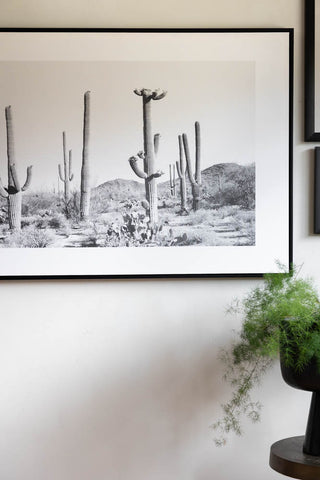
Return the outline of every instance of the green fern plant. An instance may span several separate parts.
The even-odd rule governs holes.
[[[230,432],[241,435],[242,429],[241,421],[244,416],[250,418],[254,423],[260,420],[261,403],[252,400],[251,393],[253,388],[260,383],[265,373],[272,365],[277,358],[281,349],[281,358],[285,365],[301,373],[311,360],[315,362],[320,374],[320,304],[319,295],[311,278],[304,279],[299,277],[299,269],[294,265],[288,273],[283,266],[279,264],[279,273],[265,274],[263,284],[254,288],[241,300],[236,300],[228,310],[228,313],[241,315],[243,320],[241,329],[231,349],[222,351],[220,358],[224,364],[224,378],[233,388],[230,400],[222,406],[222,417],[212,425],[216,435],[215,442],[218,447],[224,445]]]

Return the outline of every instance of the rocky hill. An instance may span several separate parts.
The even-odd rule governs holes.
[[[119,179],[115,179],[103,183],[98,186],[94,189],[94,193],[100,196],[103,196],[106,200],[110,200],[110,199],[118,201],[129,199],[143,198],[145,189],[144,187],[144,183],[132,180]]]
[[[247,195],[254,197],[255,193],[255,169],[254,165],[241,165],[234,163],[220,163],[211,166],[203,170],[201,174],[202,180],[202,195],[208,198],[213,198],[228,190],[228,204],[233,200],[229,197],[234,196],[234,202],[237,202],[237,190],[239,194],[245,190]],[[144,181],[139,182],[132,180],[118,179],[105,182],[94,189],[95,194],[107,200],[124,201],[122,200],[144,199]],[[170,186],[169,181],[158,183],[158,192],[159,198],[170,198]],[[188,194],[191,195],[191,186],[187,175],[187,186]],[[179,186],[179,180],[176,174],[176,187],[178,192]]]

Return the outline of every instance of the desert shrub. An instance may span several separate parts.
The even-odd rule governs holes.
[[[3,207],[1,207],[0,210],[0,224],[6,223],[7,221],[7,209]]]
[[[238,205],[242,208],[249,209],[255,209],[255,170],[254,166],[250,165],[245,167],[244,169],[237,173],[237,175],[233,177],[230,176],[226,182],[222,186],[219,192],[218,197],[219,202],[225,205]]]
[[[50,228],[55,229],[66,229],[69,225],[68,221],[62,213],[56,212],[52,214],[48,212],[41,212],[41,214],[30,217],[24,217],[22,222],[22,226],[26,226],[31,224],[35,225],[39,229],[46,229]]]
[[[255,244],[255,215],[253,211],[242,211],[237,212],[234,218],[234,226],[235,230],[241,231],[245,232],[246,240],[244,244],[251,245]]]
[[[8,233],[9,232],[9,228],[8,224],[1,224],[0,227],[0,237],[2,237],[2,241]]]
[[[23,195],[22,206],[22,215],[29,216],[40,214],[47,211],[47,212],[51,213],[59,211],[59,204],[60,202],[58,197],[56,194],[48,192],[38,192],[32,193],[26,193]]]
[[[44,248],[51,244],[54,238],[51,232],[40,230],[33,225],[24,228],[20,231],[14,232],[7,237],[4,242],[4,247],[25,248]]]
[[[233,216],[239,211],[239,206],[235,205],[233,206],[229,205],[231,206],[224,206],[222,207],[217,211],[220,218],[224,219],[228,217]]]
[[[38,222],[39,216],[37,215],[34,215],[30,216],[26,216],[22,217],[21,222],[21,227],[24,228],[30,225],[36,225],[37,220]]]
[[[111,198],[109,198],[107,202],[106,199],[103,194],[103,191],[99,190],[95,190],[91,196],[90,207],[91,214],[96,215],[109,212],[110,211],[115,208],[118,202],[116,202]]]
[[[158,246],[187,246],[196,245],[201,243],[201,239],[198,235],[193,232],[189,233],[189,235],[186,234],[188,233],[183,233],[179,235],[174,235],[174,233],[172,229],[170,229],[168,234],[166,235],[161,234],[159,238],[158,239]]]
[[[196,211],[191,211],[186,219],[185,225],[190,225],[190,226],[202,224],[205,225],[212,225],[212,222],[214,217],[214,213],[212,210],[204,209],[200,208],[202,209],[200,209]]]
[[[63,214],[61,213],[56,213],[51,217],[49,218],[47,223],[48,227],[58,230],[61,229],[67,229],[69,226],[69,224],[67,220]]]
[[[86,227],[83,232],[86,237],[86,239],[82,244],[83,247],[102,247],[106,246],[105,239],[109,225],[104,222],[101,223],[96,221],[92,221],[88,223],[87,222]]]
[[[166,197],[165,198],[161,197],[159,198],[158,207],[160,209],[164,209],[168,208],[171,209],[177,206],[177,204],[180,204],[179,199],[174,197],[170,197]]]
[[[185,218],[184,225],[188,226],[205,225],[210,226],[214,226],[217,219],[224,219],[230,216],[233,216],[239,210],[239,206],[225,206],[218,209],[204,209],[202,208],[196,211],[190,211],[188,216]]]
[[[36,217],[35,226],[40,229],[44,229],[48,228],[48,226],[50,218],[49,214],[45,214],[47,215],[37,215]]]
[[[71,219],[77,222],[80,218],[80,195],[78,191],[74,191],[72,192],[71,192],[69,200],[67,201],[63,198],[61,199],[59,204],[61,211],[65,216],[67,219]]]

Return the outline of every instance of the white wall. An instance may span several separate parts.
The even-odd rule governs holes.
[[[220,366],[217,360],[218,347],[229,344],[232,328],[237,328],[237,321],[224,315],[225,308],[234,296],[239,296],[259,280],[212,279],[204,280],[70,281],[4,282],[0,284],[1,323],[0,346],[0,480],[196,480],[269,479],[281,477],[268,467],[269,447],[275,440],[304,433],[310,394],[293,390],[284,384],[276,367],[269,375],[258,394],[265,406],[261,424],[254,426],[248,425],[244,438],[233,438],[225,449],[217,449],[213,443],[213,434],[209,427],[219,414],[219,405],[227,395],[227,387],[220,382]],[[304,262],[304,273],[313,275],[320,284],[320,238],[311,235],[312,199],[312,144],[303,144],[303,0],[171,0],[153,1],[103,0],[0,0],[0,27],[295,27],[294,258],[297,263]]]

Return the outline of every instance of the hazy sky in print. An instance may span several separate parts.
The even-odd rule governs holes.
[[[90,154],[93,186],[117,178],[139,180],[129,167],[128,158],[143,148],[142,115],[142,99],[133,93],[134,88],[160,88],[168,91],[166,98],[152,103],[152,116],[153,132],[161,134],[157,167],[166,173],[161,180],[168,180],[169,165],[178,159],[178,134],[187,133],[192,153],[194,149],[194,121],[200,121],[202,140],[202,170],[215,163],[232,162],[243,164],[254,162],[255,89],[255,62],[113,62],[0,62],[0,176],[6,185],[6,138],[4,108],[8,105],[12,106],[15,141],[16,161],[20,182],[24,182],[27,164],[34,164],[32,190],[50,189],[57,188],[58,163],[62,161],[62,131],[66,132],[67,146],[73,153],[74,186],[79,186],[82,147],[83,95],[86,90],[91,90],[91,123]]]

